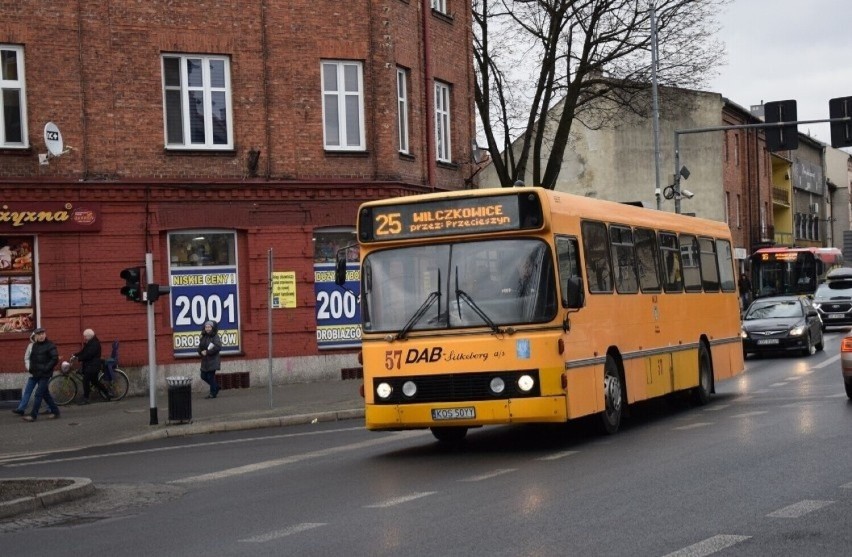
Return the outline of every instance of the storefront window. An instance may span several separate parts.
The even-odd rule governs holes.
[[[317,343],[319,349],[333,349],[359,347],[361,339],[360,306],[358,295],[360,288],[360,262],[355,229],[351,227],[330,227],[315,229],[313,234],[314,250],[314,290],[316,303]],[[346,250],[347,269],[345,286],[342,288],[335,283],[335,272],[337,252],[342,249]]]
[[[0,238],[0,334],[26,332],[32,330],[35,326],[34,269],[33,251],[34,237],[30,236],[9,236]]]
[[[231,266],[236,264],[235,245],[235,236],[233,232],[198,231],[186,233],[174,233],[169,235],[169,248],[171,267],[197,266]]]
[[[314,263],[332,263],[336,261],[337,250],[351,246],[347,251],[347,261],[356,262],[359,260],[359,255],[355,230],[350,227],[334,228],[316,229],[314,232]]]

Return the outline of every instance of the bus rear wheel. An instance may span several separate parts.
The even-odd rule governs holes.
[[[620,426],[624,407],[624,393],[623,384],[619,370],[618,365],[613,357],[609,355],[606,358],[604,373],[604,397],[605,407],[604,411],[600,414],[603,431],[607,434],[613,434],[617,432]]]
[[[696,404],[702,406],[709,403],[712,389],[712,375],[713,377],[712,365],[707,347],[701,343],[698,353],[698,385],[693,391],[693,398]]]
[[[467,427],[455,426],[445,426],[443,427],[434,427],[430,428],[433,435],[440,443],[453,444],[461,442],[466,436],[468,429]]]

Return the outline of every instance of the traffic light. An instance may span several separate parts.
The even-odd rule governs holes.
[[[852,122],[848,121],[844,122],[830,122],[831,142],[832,147],[837,148],[848,147],[852,146]],[[830,119],[845,118],[852,116],[852,97],[843,97],[829,100],[829,115]]]
[[[170,287],[160,285],[155,283],[151,283],[147,285],[147,302],[152,305],[162,295],[168,294],[170,291]]]
[[[798,133],[796,124],[790,124],[792,125],[768,127],[765,130],[767,149],[771,152],[787,150],[794,150],[798,148]],[[797,121],[797,105],[795,100],[786,100],[782,101],[774,101],[765,103],[764,108],[764,120],[766,124],[773,124],[781,122],[793,122]]]
[[[120,277],[125,280],[125,285],[121,289],[121,294],[125,296],[128,301],[138,302],[142,302],[141,271],[142,267],[132,267],[121,270]]]

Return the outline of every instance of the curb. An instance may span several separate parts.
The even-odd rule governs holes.
[[[365,414],[364,409],[349,409],[336,411],[262,418],[251,418],[242,420],[218,421],[172,425],[168,425],[155,431],[114,441],[110,445],[149,441],[177,437],[183,437],[202,434],[267,428],[306,424],[310,423],[336,421],[363,418]]]
[[[54,480],[71,480],[71,485],[52,490],[33,496],[20,498],[12,501],[0,503],[0,519],[45,508],[69,501],[78,499],[92,495],[95,491],[95,486],[89,478],[75,478],[50,478]],[[0,487],[4,480],[24,481],[29,480],[37,481],[45,478],[7,478],[0,481]]]

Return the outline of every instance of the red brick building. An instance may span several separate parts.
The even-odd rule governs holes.
[[[152,253],[154,282],[171,285],[172,293],[154,304],[159,375],[196,371],[193,343],[204,319],[219,320],[232,353],[223,369],[266,372],[269,256],[279,284],[271,309],[274,369],[285,381],[339,376],[341,367],[354,364],[353,300],[332,289],[324,272],[336,248],[351,240],[358,204],[369,199],[464,187],[471,175],[471,143],[474,131],[470,1],[356,0],[345,2],[311,2],[304,0],[221,0],[203,3],[175,2],[21,0],[0,5],[0,370],[0,388],[20,387],[23,352],[32,327],[44,326],[65,357],[78,348],[83,328],[93,328],[106,347],[119,338],[121,364],[141,388],[147,360],[146,304],[127,302],[120,294],[122,268],[145,265],[145,253]]]

